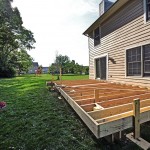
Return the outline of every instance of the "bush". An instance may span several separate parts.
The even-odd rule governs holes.
[[[0,77],[4,77],[2,78],[6,77],[7,78],[14,77],[16,73],[15,69],[11,67],[7,68],[3,68],[5,69],[1,68],[0,69]]]

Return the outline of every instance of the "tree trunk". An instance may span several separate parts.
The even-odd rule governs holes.
[[[60,79],[62,85],[62,68],[60,66]]]

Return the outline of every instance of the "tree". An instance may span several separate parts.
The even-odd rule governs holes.
[[[41,75],[42,73],[43,66],[41,64],[38,68],[40,72]]]
[[[82,74],[83,68],[83,66],[78,64],[79,63],[76,63],[74,69],[74,73],[79,74],[77,73]]]
[[[57,70],[57,67],[55,63],[52,63],[49,67],[49,72],[52,76],[52,82],[54,80],[54,76]]]
[[[22,50],[22,49],[26,51],[31,49],[34,48],[33,45],[35,42],[35,40],[32,32],[24,27],[23,26],[23,22],[18,9],[16,8],[12,8],[11,4],[12,0],[0,0],[0,76],[9,77],[13,76],[18,66],[16,66],[17,60],[18,51]]]
[[[31,57],[27,52],[26,50],[19,50],[21,51],[17,51],[17,55],[16,56],[17,58],[16,65],[15,65],[18,71],[18,74],[21,74],[21,72],[26,72],[27,73],[30,66],[32,66],[33,59]]]
[[[70,61],[69,57],[65,55],[66,56],[60,55],[56,55],[55,62],[51,64],[49,68],[49,72],[53,74],[57,73],[58,76],[57,75],[58,79],[57,77],[58,80],[60,76],[61,77],[62,73],[82,74],[83,73],[88,74],[89,70],[89,67],[87,66],[80,65],[73,60]],[[59,72],[60,74],[59,76],[58,74]],[[61,80],[61,78],[59,79]]]
[[[55,63],[52,63],[49,67],[49,73],[53,75],[55,75],[56,71],[57,71],[57,67]]]
[[[55,61],[55,63],[57,67],[59,70],[60,76],[60,80],[63,80],[61,78],[63,70],[65,67],[65,66],[69,61],[69,57],[65,55],[66,56],[61,55],[57,55]]]
[[[75,61],[73,60],[71,61],[66,64],[66,68],[67,72],[68,74],[68,72],[74,74],[75,70]]]
[[[88,75],[89,75],[89,67],[87,65],[85,68],[85,74]]]

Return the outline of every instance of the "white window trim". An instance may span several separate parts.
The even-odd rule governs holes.
[[[150,44],[150,40],[149,42],[147,41],[145,42],[139,43],[139,44],[128,47],[125,49],[125,74],[125,78],[132,78],[130,79],[135,78],[139,79],[143,78],[146,79],[144,78],[149,78],[148,81],[149,79],[150,81],[150,77],[144,77],[143,64],[143,46],[149,44]],[[127,76],[127,58],[126,57],[127,57],[126,53],[127,55],[127,50],[134,48],[136,47],[141,47],[141,75],[139,76]]]
[[[127,75],[127,50],[137,47],[141,47],[141,52],[142,52],[142,47],[143,45],[137,45],[132,47],[129,47],[125,49],[125,78],[142,78],[143,76],[142,75],[143,74],[143,70],[141,70],[141,75],[138,76],[129,76]],[[141,53],[141,57],[142,57],[142,53]],[[142,64],[142,60],[141,60],[141,64]],[[141,68],[142,69],[142,68]]]
[[[147,20],[147,13],[146,15],[147,11],[147,7],[146,0],[143,0],[143,4],[144,16],[144,22],[145,24],[149,22],[150,22],[150,20]]]
[[[95,44],[93,43],[94,44],[94,47],[98,47],[101,44],[101,27],[99,26],[93,30],[93,41],[95,39],[95,34],[94,35],[95,31],[99,27],[99,36],[100,36],[100,43],[98,45],[95,46]],[[93,42],[94,42],[94,41]]]
[[[142,76],[143,72],[142,72],[141,76],[127,76],[127,65],[126,52],[129,48],[130,49],[141,46],[145,45],[150,44],[150,40],[146,40],[148,41],[141,42],[137,44],[131,45],[125,48],[124,55],[125,53],[125,66],[124,64],[125,68],[125,78],[142,78],[140,77],[144,78],[148,78],[146,77],[144,77]],[[144,1],[145,1],[146,0],[144,0]],[[142,57],[142,56],[141,55],[141,57]]]
[[[106,57],[106,80],[108,80],[108,73],[109,69],[108,66],[108,62],[109,56],[108,58],[108,53],[104,53],[106,54],[99,55],[94,57],[94,79],[96,79],[96,59],[104,57]]]
[[[143,44],[141,47],[141,75],[142,79],[144,75],[144,71],[143,68],[144,70],[143,63],[144,63],[143,60]]]

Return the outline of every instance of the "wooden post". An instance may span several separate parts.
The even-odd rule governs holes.
[[[52,75],[52,83],[54,80],[54,76],[53,71],[51,75]]]
[[[95,100],[94,101],[95,103],[98,102],[99,98],[99,89],[95,89],[94,92]]]
[[[60,66],[60,81],[62,85],[62,68]]]
[[[134,99],[133,104],[133,120],[134,134],[134,138],[137,139],[140,137],[140,99]]]

